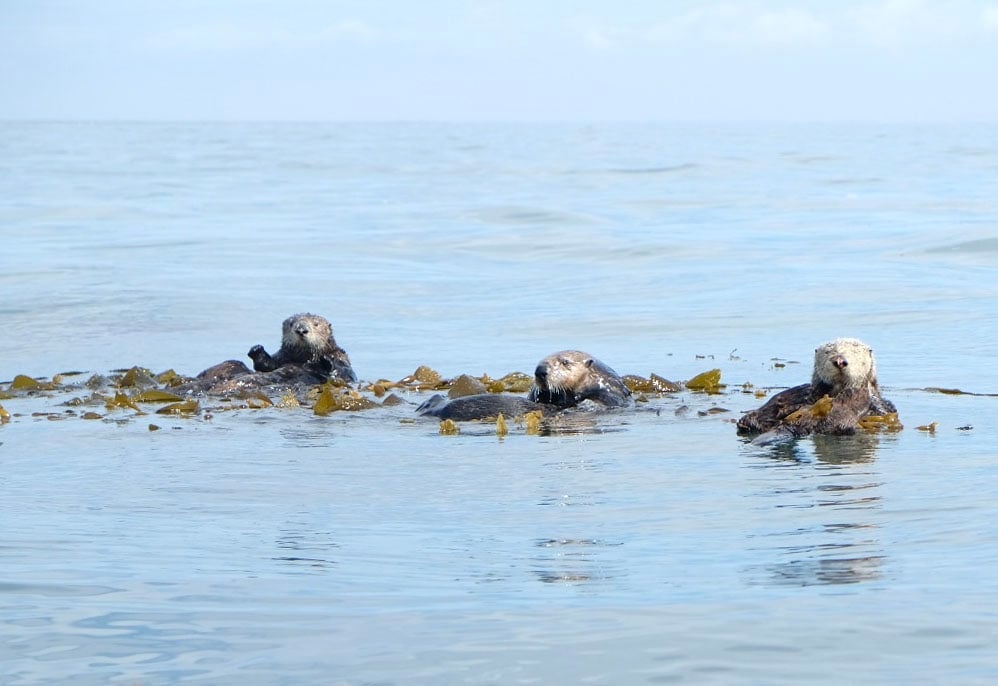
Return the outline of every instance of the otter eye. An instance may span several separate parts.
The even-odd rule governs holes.
[[[571,362],[566,358],[560,358],[559,360],[562,365],[566,367],[570,367],[571,366]]]

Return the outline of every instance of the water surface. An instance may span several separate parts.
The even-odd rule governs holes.
[[[530,372],[538,359],[562,347],[588,350],[621,372],[684,379],[716,366],[729,388],[719,397],[680,392],[601,419],[586,433],[497,438],[490,427],[470,426],[458,437],[439,436],[434,421],[409,422],[414,405],[320,418],[303,409],[237,410],[172,420],[112,411],[103,420],[51,419],[78,390],[0,400],[14,417],[0,428],[0,681],[12,684],[359,683],[992,683],[998,675],[996,396],[929,393],[931,386],[998,394],[998,131],[995,127],[567,125],[122,124],[5,122],[0,129],[1,380],[82,370],[77,380],[132,364],[190,374],[260,343],[276,349],[283,317],[308,310],[330,318],[361,379],[399,379],[424,362],[446,374]],[[770,450],[736,439],[731,419],[762,402],[740,386],[781,387],[807,381],[814,346],[843,334],[863,338],[876,350],[881,381],[907,427],[900,434],[808,439]]]

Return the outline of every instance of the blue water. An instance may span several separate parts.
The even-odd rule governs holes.
[[[774,683],[992,683],[998,676],[998,430],[998,396],[929,393],[932,386],[998,394],[998,126],[148,124],[7,122],[0,125],[0,389],[17,374],[98,373],[135,365],[190,374],[260,343],[277,348],[282,318],[307,310],[329,317],[361,380],[399,379],[425,363],[446,374],[530,372],[538,359],[563,347],[587,350],[620,371],[682,380],[716,367],[729,388],[719,397],[680,392],[598,420],[592,432],[530,437],[519,426],[500,441],[490,427],[470,425],[458,437],[440,436],[434,421],[411,421],[419,393],[397,408],[315,418],[308,409],[216,409],[188,419],[97,409],[104,419],[89,421],[63,402],[86,393],[73,387],[0,400],[12,417],[0,432],[0,684]],[[808,439],[776,449],[754,448],[736,438],[731,420],[761,401],[740,386],[782,387],[807,381],[814,346],[837,336],[858,336],[875,347],[881,382],[907,427],[898,434]]]

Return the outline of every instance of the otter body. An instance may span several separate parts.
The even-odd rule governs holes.
[[[882,415],[897,412],[894,404],[882,397],[876,376],[875,362],[871,348],[857,339],[843,338],[819,346],[815,352],[815,360],[811,383],[797,386],[778,393],[758,409],[746,413],[736,422],[739,434],[754,434],[774,431],[798,437],[814,433],[829,434],[853,434],[858,427],[860,419],[867,416]],[[826,396],[832,400],[831,410],[825,415],[804,411]]]
[[[352,383],[357,380],[346,351],[339,347],[335,341],[330,323],[323,317],[307,313],[293,315],[282,323],[282,342],[279,350],[273,357],[260,345],[253,346],[247,354],[253,361],[254,370],[258,372],[272,372],[288,364],[299,365],[308,372],[320,378],[320,382],[333,378]]]
[[[188,394],[222,395],[237,394],[243,391],[261,391],[265,390],[282,391],[289,389],[304,391],[307,387],[323,383],[326,379],[298,364],[287,364],[269,372],[252,372],[243,362],[236,360],[228,360],[203,370],[193,379],[176,387],[177,393]]]
[[[628,406],[631,401],[631,392],[613,369],[585,352],[570,350],[549,355],[539,362],[535,370],[535,381],[526,398],[505,394],[477,394],[448,401],[442,396],[436,394],[417,408],[419,414],[460,421],[491,418],[501,414],[512,417],[535,411],[548,415],[570,408],[601,409]]]

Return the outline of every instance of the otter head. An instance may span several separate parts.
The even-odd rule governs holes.
[[[327,348],[332,337],[332,329],[328,321],[322,317],[307,313],[292,315],[284,321],[282,327],[282,348],[299,349],[314,351],[323,350]]]
[[[630,392],[613,370],[587,353],[574,350],[567,350],[550,355],[539,362],[535,370],[535,383],[528,397],[532,401],[570,407],[588,399],[612,406],[621,405],[627,402]]]
[[[812,385],[826,384],[832,386],[831,395],[835,395],[844,390],[863,388],[877,388],[876,371],[872,349],[861,341],[851,338],[841,338],[821,345],[816,349]]]

